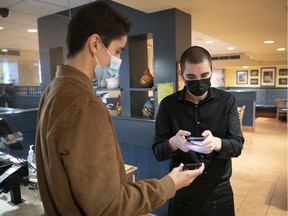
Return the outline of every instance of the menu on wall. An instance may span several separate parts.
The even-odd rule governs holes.
[[[157,85],[158,99],[158,103],[159,105],[162,100],[162,99],[171,94],[174,93],[174,85],[176,84],[172,83],[158,83]]]

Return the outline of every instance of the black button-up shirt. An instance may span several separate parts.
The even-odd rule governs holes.
[[[153,151],[156,158],[161,161],[170,159],[170,170],[182,163],[190,163],[203,162],[205,165],[205,169],[202,175],[198,176],[190,186],[206,184],[213,184],[230,178],[232,171],[231,158],[239,156],[243,147],[244,139],[240,128],[240,124],[234,96],[227,92],[217,89],[211,87],[208,93],[208,97],[196,104],[189,101],[185,100],[185,94],[186,88],[173,94],[168,96],[162,100],[157,114],[155,135],[153,147]],[[219,137],[223,143],[220,152],[213,151],[209,154],[203,154],[192,151],[186,153],[180,150],[172,153],[169,148],[169,139],[176,134],[180,130],[186,130],[191,132],[191,136],[200,136],[204,130],[210,130],[215,137]]]

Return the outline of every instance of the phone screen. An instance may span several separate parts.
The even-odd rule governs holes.
[[[206,138],[202,137],[196,137],[188,136],[190,137],[186,137],[187,141],[191,141],[189,142],[194,141],[202,141]]]

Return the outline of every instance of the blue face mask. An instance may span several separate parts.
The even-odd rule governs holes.
[[[101,66],[95,54],[94,57],[97,63],[95,70],[95,80],[98,87],[106,87],[105,82],[106,79],[119,75],[120,65],[121,67],[122,60],[116,57],[111,55],[110,53],[102,43],[101,41],[101,43],[102,45],[111,58],[110,59],[110,63],[109,67],[103,66]]]

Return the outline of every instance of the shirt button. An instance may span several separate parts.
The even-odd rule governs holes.
[[[200,123],[198,120],[197,124],[199,125]]]
[[[205,175],[207,175],[207,172],[204,172]]]
[[[201,155],[202,160],[203,159],[203,155]]]
[[[195,107],[197,108],[198,106],[196,103]]]

